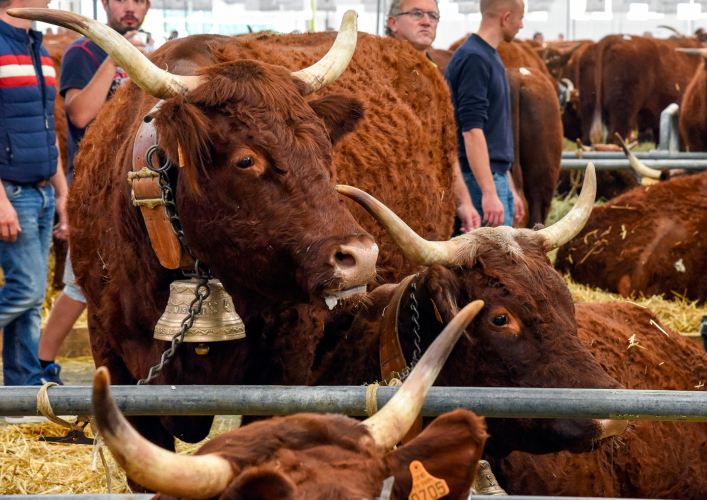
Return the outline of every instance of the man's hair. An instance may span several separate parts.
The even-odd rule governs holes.
[[[504,13],[512,10],[519,4],[519,0],[480,0],[480,12],[482,16],[499,17]]]
[[[12,0],[0,0],[0,8],[6,8],[11,4]]]
[[[395,16],[401,13],[401,5],[404,0],[392,0],[389,9],[388,14],[385,20],[385,35],[390,37],[394,37],[394,33],[390,29],[387,23],[387,18],[391,16]],[[438,0],[434,0],[436,5],[438,5]]]

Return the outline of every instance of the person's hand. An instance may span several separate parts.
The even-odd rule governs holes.
[[[56,198],[56,212],[58,216],[59,220],[57,224],[53,227],[53,234],[56,238],[64,240],[68,237],[68,218],[66,210],[66,196],[61,196]]]
[[[457,215],[461,221],[461,231],[465,233],[477,229],[481,226],[481,218],[478,212],[470,201],[468,203],[464,203],[458,206],[457,207]]]
[[[495,227],[503,225],[504,219],[504,207],[497,194],[495,192],[491,194],[484,194],[482,197],[482,209],[484,214],[483,223],[489,227]]]
[[[14,242],[17,240],[17,235],[21,230],[16,211],[8,199],[4,196],[0,201],[0,239],[5,241]]]
[[[525,216],[525,207],[522,199],[515,190],[513,189],[514,211],[513,223],[517,224],[521,223]]]
[[[139,32],[135,30],[126,33],[124,36],[127,40],[141,52],[144,54],[148,54],[149,52],[147,48],[147,44],[138,37],[136,39],[136,36]]]

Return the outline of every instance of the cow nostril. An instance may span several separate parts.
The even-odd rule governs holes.
[[[356,266],[356,259],[352,255],[341,252],[336,252],[335,257],[335,261],[337,266],[344,269],[351,268]]]

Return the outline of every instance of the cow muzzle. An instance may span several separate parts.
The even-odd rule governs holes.
[[[376,277],[376,264],[379,248],[370,236],[367,235],[343,244],[334,245],[330,250],[329,263],[333,269],[333,278],[339,285],[335,288],[324,289],[323,296],[329,308],[333,309],[339,301],[366,293],[366,285]]]

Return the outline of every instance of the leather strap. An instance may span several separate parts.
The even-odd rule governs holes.
[[[157,143],[157,132],[153,120],[142,123],[135,138],[133,150],[132,172],[127,177],[132,189],[131,194],[133,205],[139,207],[147,229],[151,244],[162,266],[168,269],[193,268],[193,262],[189,255],[182,246],[172,228],[170,222],[166,216],[157,174],[148,168],[145,157],[148,149]]]
[[[399,339],[398,324],[400,305],[405,294],[411,283],[417,276],[412,275],[405,278],[398,286],[390,302],[384,311],[382,329],[380,337],[380,344],[379,348],[381,372],[382,380],[387,380],[393,372],[397,372],[399,378],[402,374],[407,366],[402,350]],[[403,444],[407,443],[419,434],[422,430],[422,420],[419,414],[411,428],[402,440]]]

